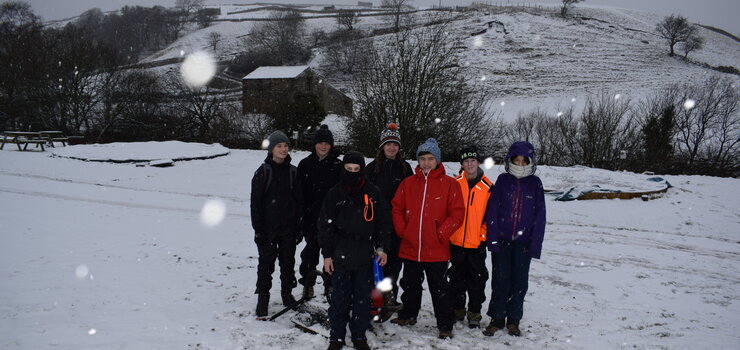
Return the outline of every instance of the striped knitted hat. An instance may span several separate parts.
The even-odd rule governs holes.
[[[396,142],[401,148],[401,136],[397,124],[393,123],[390,123],[385,130],[382,131],[380,135],[380,141],[379,148],[382,148],[386,143],[391,142]]]

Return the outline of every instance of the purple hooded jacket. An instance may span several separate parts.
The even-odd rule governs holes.
[[[541,181],[536,175],[530,175],[519,179],[507,172],[500,175],[497,179],[491,196],[488,203],[486,215],[487,237],[487,246],[490,252],[499,252],[499,242],[506,241],[527,241],[528,254],[533,258],[539,259],[545,231],[546,215],[543,186]],[[534,148],[529,142],[520,141],[512,144],[505,159],[507,171],[510,158],[519,155],[527,157],[536,170]]]

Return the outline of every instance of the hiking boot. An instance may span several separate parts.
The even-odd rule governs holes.
[[[314,297],[314,287],[312,286],[304,286],[303,293],[303,297],[307,299],[310,299]]]
[[[451,330],[439,331],[439,332],[438,338],[441,339],[450,339],[454,336],[453,335]]]
[[[494,335],[496,331],[503,329],[505,326],[505,320],[503,319],[492,319],[490,323],[485,329],[482,333],[487,336],[492,336]]]
[[[293,296],[291,292],[292,291],[282,291],[281,294],[283,305],[287,307],[291,306],[295,304],[296,304],[296,300]]]
[[[475,328],[479,328],[482,317],[480,313],[468,312],[467,313],[468,323],[468,327],[472,329]]]
[[[455,321],[461,322],[464,321],[466,314],[466,309],[454,309],[453,312],[454,310]]]
[[[368,344],[366,339],[362,339],[360,340],[353,340],[353,344],[355,349],[360,350],[371,350],[371,349]]]
[[[519,320],[508,320],[507,323],[506,327],[508,331],[508,334],[514,336],[521,336],[521,331],[519,327]]]
[[[390,321],[392,323],[397,324],[401,326],[407,326],[414,325],[418,322],[417,321],[415,318],[405,319],[398,317],[399,318],[395,318]]]
[[[339,341],[330,341],[329,346],[327,350],[339,350],[343,348],[344,344],[343,342]]]
[[[267,316],[268,312],[268,307],[269,303],[270,295],[269,293],[260,293],[259,295],[258,293],[258,298],[256,310],[256,316],[259,317],[263,317]]]

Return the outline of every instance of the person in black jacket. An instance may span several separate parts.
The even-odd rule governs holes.
[[[343,159],[343,168],[340,182],[329,191],[324,200],[318,223],[319,232],[318,236],[324,261],[324,270],[331,275],[333,287],[329,312],[331,328],[329,349],[340,349],[344,343],[348,322],[355,349],[369,349],[365,333],[371,321],[370,302],[373,279],[372,259],[376,258],[382,267],[388,259],[385,250],[390,243],[389,234],[392,229],[392,219],[389,205],[378,188],[364,180],[361,171],[365,164],[363,155],[357,152],[348,152]]]
[[[400,133],[396,124],[392,122],[380,135],[380,145],[375,159],[368,164],[364,171],[365,178],[380,188],[384,198],[389,204],[402,180],[413,174],[410,164],[403,159],[400,152],[401,144]],[[391,235],[391,244],[387,251],[388,257],[388,262],[384,267],[384,276],[391,279],[392,291],[384,293],[384,299],[385,307],[380,316],[381,321],[387,320],[392,314],[392,310],[400,305],[397,301],[398,291],[398,279],[403,265],[398,257],[398,248],[400,244],[400,237],[392,230]]]
[[[299,281],[304,287],[303,296],[310,298],[314,296],[314,286],[316,282],[316,268],[319,262],[319,246],[316,234],[317,230],[316,224],[324,197],[331,187],[338,183],[342,166],[334,146],[333,135],[326,125],[322,125],[316,132],[313,140],[314,146],[313,152],[301,161],[298,166],[298,180],[301,184],[304,207],[301,220],[300,230],[306,241],[306,245],[301,253],[301,263],[299,267],[299,271],[302,277]],[[324,277],[325,296],[329,294],[331,284],[329,276],[325,272]]]
[[[275,131],[269,137],[268,154],[263,164],[256,170],[252,180],[252,187],[250,207],[252,224],[255,233],[254,240],[257,245],[259,255],[256,290],[258,297],[256,312],[257,317],[263,317],[267,315],[272,283],[272,274],[275,268],[275,261],[279,259],[282,301],[285,306],[292,305],[296,302],[291,290],[297,285],[295,277],[295,251],[299,237],[296,230],[300,209],[299,185],[295,179],[297,172],[296,167],[290,164],[289,139],[282,131]]]

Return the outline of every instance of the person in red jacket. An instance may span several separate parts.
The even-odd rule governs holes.
[[[465,217],[463,225],[450,238],[451,264],[449,275],[451,290],[452,304],[456,320],[462,322],[467,314],[469,328],[480,328],[482,304],[485,300],[485,283],[488,279],[488,271],[486,265],[486,232],[485,215],[488,202],[493,185],[480,167],[480,157],[477,147],[473,145],[463,148],[460,153],[460,160],[462,167],[460,173],[455,179],[459,184],[462,194],[462,200],[465,206]],[[468,307],[466,311],[466,296],[468,300]]]
[[[440,339],[451,338],[454,319],[446,274],[450,257],[450,237],[463,223],[465,212],[460,187],[451,177],[447,176],[441,163],[441,151],[435,139],[429,138],[426,142],[419,146],[416,153],[418,162],[414,175],[406,178],[401,183],[392,201],[392,210],[394,227],[401,240],[398,253],[403,263],[403,276],[400,282],[403,292],[401,298],[403,305],[396,318],[390,322],[403,326],[415,324],[421,306],[422,284],[425,274],[431,295]]]

